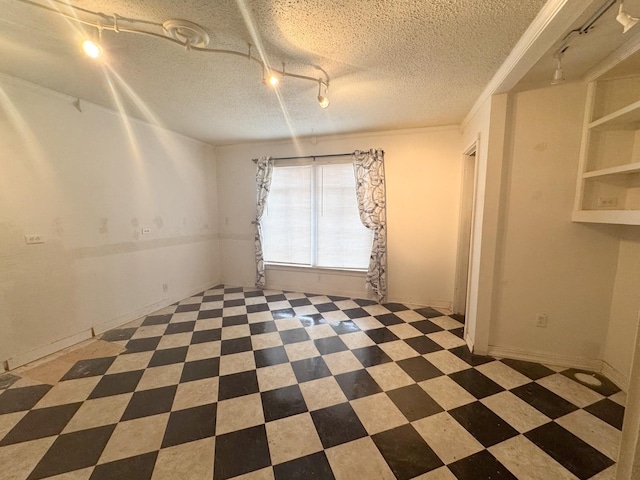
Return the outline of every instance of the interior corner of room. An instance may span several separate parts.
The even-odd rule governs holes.
[[[131,85],[64,53],[60,36],[45,48],[47,38],[61,33],[60,24],[30,43],[25,39],[42,17],[16,1],[7,12],[24,23],[0,20],[0,54],[4,59],[0,77],[0,360],[10,369],[52,353],[216,285],[254,286],[255,274],[253,221],[256,208],[255,159],[260,156],[321,155],[379,146],[385,153],[388,236],[388,301],[445,308],[466,315],[466,340],[474,352],[602,372],[627,392],[631,383],[640,307],[640,26],[623,33],[613,1],[532,1],[532,13],[491,72],[479,71],[482,84],[469,83],[473,98],[450,86],[463,99],[450,113],[442,103],[439,118],[422,115],[436,99],[411,90],[405,116],[392,105],[413,82],[397,75],[388,89],[382,80],[354,73],[327,52],[323,54],[336,71],[326,82],[332,105],[318,110],[314,99],[319,83],[292,87],[290,110],[266,94],[235,58],[221,60],[229,78],[215,80],[213,94],[201,78],[191,79],[185,69],[154,66],[164,77],[153,98],[142,90],[152,81],[123,64]],[[360,273],[296,271],[267,266],[267,287],[371,298]],[[159,58],[194,65],[214,61],[169,45],[158,51]],[[117,36],[111,41],[113,58],[139,54],[129,41]],[[151,65],[147,54],[160,46],[153,38],[145,38],[143,65]],[[389,75],[398,71],[371,53],[375,68]],[[445,98],[448,86],[434,75],[435,94]],[[640,1],[626,0],[625,9],[640,16]],[[271,39],[266,46],[277,53],[286,48]],[[177,91],[177,98],[159,95],[163,88]],[[432,68],[423,57],[420,76]],[[94,84],[78,82],[78,73]],[[134,92],[123,101],[127,87]]]

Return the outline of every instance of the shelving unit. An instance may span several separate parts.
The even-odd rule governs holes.
[[[589,84],[582,140],[574,210],[572,220],[577,222],[640,225],[640,66],[637,55],[633,55],[626,60],[638,63],[629,75],[629,65],[624,66],[625,75],[615,77],[615,71]]]
[[[590,129],[609,130],[637,130],[640,126],[640,100],[607,115],[588,124]]]

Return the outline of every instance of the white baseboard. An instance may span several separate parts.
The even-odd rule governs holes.
[[[321,287],[305,288],[298,284],[292,284],[272,282],[267,281],[265,289],[274,290],[291,291],[303,293],[307,291],[323,295],[330,295],[339,296],[357,299],[366,299],[377,300],[374,295],[370,290],[364,289],[353,290],[343,289],[339,290],[333,289],[325,284]],[[412,308],[416,308],[431,307],[448,312],[452,312],[452,301],[446,301],[434,300],[424,304],[422,303],[418,304],[414,302],[416,301],[393,297],[386,300],[387,303],[401,303]]]
[[[372,295],[369,291],[363,290],[335,290],[325,285],[321,288],[309,289],[311,288],[301,288],[300,285],[295,285],[291,284],[267,282],[265,289],[269,290],[299,292],[306,291],[311,291],[318,294],[325,295],[339,296],[351,298],[364,299],[373,299]]]
[[[504,347],[490,345],[488,351],[488,355],[500,358],[506,358],[534,362],[544,364],[584,370],[596,372],[601,372],[603,362],[600,360],[554,354],[545,352],[515,349]]]
[[[219,282],[210,282],[187,290],[183,294],[175,295],[171,297],[141,308],[134,311],[110,320],[97,324],[92,327],[94,336],[99,335],[107,331],[118,327],[144,316],[166,307],[204,290],[211,288],[211,286],[221,283]]]
[[[474,352],[474,343],[472,338],[467,334],[465,334],[464,339],[467,344],[468,347],[470,352],[474,353],[478,353],[476,352]]]
[[[13,370],[21,366],[57,352],[88,339],[92,338],[92,329],[88,329],[72,335],[58,340],[51,343],[28,351],[17,355],[6,360],[7,368],[9,370]]]
[[[603,360],[602,365],[601,373],[619,387],[623,392],[628,392],[629,380],[627,376],[611,365],[607,362]]]
[[[439,310],[443,310],[450,313],[452,312],[452,302],[450,301],[431,300],[425,305],[421,304],[420,306],[426,306],[438,309]],[[420,307],[412,301],[408,300],[396,299],[391,299],[390,302],[402,303],[402,304],[418,308]]]
[[[19,367],[55,353],[89,339],[102,333],[130,322],[155,311],[170,305],[220,283],[214,281],[189,289],[183,294],[168,298],[113,319],[108,320],[95,325],[90,329],[85,330],[65,338],[57,340],[51,343],[17,355],[11,358],[6,360],[6,369],[13,370]]]

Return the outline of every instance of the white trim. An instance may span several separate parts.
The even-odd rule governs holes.
[[[550,365],[586,370],[596,372],[602,371],[602,360],[592,359],[581,357],[576,357],[537,351],[516,349],[490,345],[488,350],[488,355],[500,358],[507,358],[527,361]]]
[[[474,352],[474,344],[473,340],[470,336],[466,334],[466,330],[465,332],[464,339],[467,344],[468,347],[470,352],[474,353],[478,353],[476,352]]]
[[[591,133],[588,127],[591,121],[592,116],[595,103],[596,84],[592,82],[588,84],[586,104],[583,118],[582,133],[579,156],[578,174],[574,202],[574,211],[582,211],[584,184],[584,180],[581,175],[586,171],[587,159],[589,151],[589,142]]]
[[[7,368],[9,370],[13,370],[19,367],[55,353],[59,351],[84,341],[92,338],[92,329],[87,329],[73,335],[58,340],[48,344],[17,355],[6,360]]]
[[[624,374],[614,367],[607,362],[603,360],[602,365],[601,373],[619,387],[623,392],[627,393],[629,384],[629,378]]]
[[[202,285],[187,290],[187,293],[174,296],[135,310],[123,315],[97,324],[92,327],[95,336],[99,335],[107,331],[118,327],[144,316],[166,307],[191,296],[197,293],[210,288],[214,285],[220,284],[220,281],[209,281]]]
[[[325,286],[321,289],[316,289],[316,293],[324,295],[329,295],[345,297],[352,299],[369,299],[374,300],[369,292],[364,290],[359,291],[353,290],[333,290]],[[281,284],[274,284],[268,281],[265,289],[269,290],[284,291],[296,291],[300,290],[300,284],[289,284],[285,283]]]
[[[447,315],[452,314],[452,301],[436,300],[430,300],[427,305],[418,305],[408,300],[396,299],[395,298],[387,300],[387,303],[401,303],[412,308],[432,307],[441,310],[445,310],[448,312]]]
[[[265,268],[266,270],[302,273],[336,275],[366,278],[367,270],[365,269],[343,269],[323,267],[318,267],[302,265],[293,265],[273,263],[265,263]]]
[[[460,181],[460,208],[458,214],[458,229],[456,265],[452,311],[466,315],[467,305],[469,298],[471,254],[473,239],[475,212],[477,193],[478,172],[477,151],[480,138],[468,149],[463,154],[463,160],[462,173]],[[471,197],[471,214],[469,220],[470,227],[468,242],[462,243],[462,234],[466,224],[462,209],[465,197],[470,193]],[[469,185],[465,184],[468,164],[473,164],[473,178],[471,182],[471,193],[468,190]],[[466,269],[462,269],[462,259],[466,257]],[[461,293],[462,282],[464,282],[464,297],[463,299]],[[464,301],[464,308],[461,307]],[[468,160],[473,157],[473,161]]]
[[[554,44],[559,38],[590,5],[592,0],[548,0],[494,75],[476,101],[462,122],[461,129],[465,129],[471,119],[488,99],[496,93],[503,93],[512,89],[522,78]]]
[[[587,71],[583,78],[584,82],[592,82],[599,78],[618,64],[632,55],[637,51],[640,50],[640,33],[638,33],[615,50],[610,54]]]

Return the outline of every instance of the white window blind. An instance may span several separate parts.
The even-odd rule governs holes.
[[[356,197],[353,167],[351,163],[330,163],[332,164],[287,166],[274,168],[270,192],[265,213],[262,220],[264,257],[266,262],[302,265],[318,267],[350,269],[367,269],[369,261],[373,236],[373,232],[362,225],[359,216]]]

